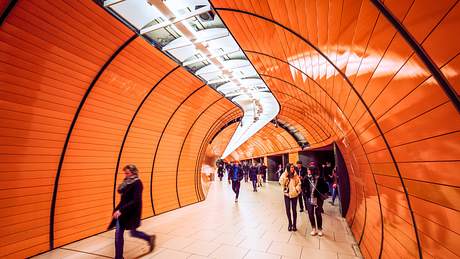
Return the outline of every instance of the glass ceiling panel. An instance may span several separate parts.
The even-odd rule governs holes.
[[[242,108],[244,115],[239,126],[232,137],[224,153],[223,158],[227,156],[268,123],[279,113],[279,104],[257,72],[247,58],[218,15],[213,11],[209,2],[204,0],[107,0],[102,4],[110,11],[115,13],[117,17],[121,17],[122,21],[135,27],[137,33],[146,38],[156,47],[173,58],[184,67],[233,102]]]

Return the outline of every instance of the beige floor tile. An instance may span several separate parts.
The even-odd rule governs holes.
[[[258,251],[257,251],[252,250],[248,252],[248,254],[243,258],[246,259],[279,259],[282,258],[278,255],[271,254]]]
[[[239,247],[250,248],[248,249],[265,252],[268,248],[272,242],[272,240],[259,238],[250,237],[245,239],[239,244]]]
[[[248,250],[247,248],[236,247],[236,246],[223,245],[219,247],[208,257],[220,259],[237,259],[242,258],[247,254]]]
[[[282,256],[296,258],[300,258],[302,247],[298,245],[296,245],[285,243],[277,242],[273,242],[267,251],[268,253],[277,254]]]
[[[226,183],[214,182],[211,187],[208,197],[205,201],[143,220],[140,230],[157,235],[157,247],[154,253],[143,256],[142,259],[159,258],[175,259],[188,256],[193,259],[208,258],[212,255],[216,258],[224,258],[230,254],[234,257],[257,258],[301,258],[344,258],[356,258],[352,246],[354,241],[346,222],[339,214],[338,207],[325,204],[325,212],[323,220],[325,237],[320,238],[307,235],[311,230],[306,213],[298,213],[297,232],[288,232],[282,192],[278,184],[267,184],[256,193],[252,192],[250,184],[242,183],[239,202],[235,204],[231,186]],[[85,251],[110,257],[114,257],[114,231],[112,230],[65,246],[78,251],[65,251],[61,249],[56,249],[37,258],[62,258],[66,255],[75,258],[93,258],[93,256],[80,252]],[[129,237],[129,231],[126,231],[125,238],[124,254],[125,258],[134,258],[149,250],[146,241]]]
[[[195,239],[206,241],[210,241],[213,240],[221,234],[220,232],[208,230],[202,230],[193,234],[192,237]]]
[[[212,241],[212,242],[224,244],[229,245],[236,246],[242,242],[248,236],[238,233],[223,233],[219,235]]]
[[[292,234],[293,233],[286,230],[284,231],[270,232],[266,232],[262,237],[262,238],[267,239],[278,242],[288,242]]]
[[[340,254],[339,252],[338,257],[340,259],[361,259],[360,257],[348,255]]]
[[[288,242],[290,244],[299,245],[303,247],[307,247],[317,249],[319,249],[319,238],[315,236],[313,237],[309,235],[307,236],[296,233],[292,235]]]
[[[220,245],[220,244],[198,240],[192,243],[188,246],[180,250],[190,253],[204,256],[208,256],[217,249]]]
[[[332,241],[332,240],[321,239],[320,242],[320,250],[330,251],[337,252],[343,254],[351,255],[355,256],[355,254],[351,243],[343,242]]]
[[[189,257],[190,255],[190,254],[173,250],[168,249],[164,249],[150,258],[155,259],[185,259]]]
[[[183,237],[173,237],[163,243],[164,244],[158,245],[161,247],[173,249],[180,250],[184,248],[189,245],[195,241],[195,239]]]
[[[356,242],[353,236],[350,234],[342,232],[334,232],[334,240],[339,242],[343,242],[356,243]]]
[[[304,259],[310,258],[321,259],[337,259],[337,254],[336,252],[326,251],[316,249],[308,248],[303,248],[301,258]]]
[[[202,256],[198,255],[192,255],[186,259],[208,259],[209,257]],[[172,259],[174,258],[169,258]]]
[[[110,244],[114,244],[114,239],[102,236],[94,236],[77,242],[66,245],[64,248],[68,248],[73,250],[77,250],[87,252],[93,252],[105,247],[106,246]]]

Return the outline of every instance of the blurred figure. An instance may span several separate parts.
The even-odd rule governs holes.
[[[149,252],[153,252],[155,241],[155,235],[150,236],[143,232],[136,230],[140,225],[142,206],[142,196],[143,186],[138,174],[138,168],[134,165],[126,165],[123,169],[125,176],[124,180],[118,187],[117,191],[122,195],[119,203],[116,207],[112,216],[112,220],[108,229],[116,227],[115,236],[115,259],[123,259],[124,237],[124,231],[129,230],[132,237],[143,239],[149,244],[150,248]]]
[[[323,175],[325,180],[328,185],[329,189],[329,195],[332,195],[332,184],[333,186],[332,171],[333,171],[330,162],[325,163],[327,164],[322,164],[322,175]]]
[[[297,213],[296,209],[297,203],[297,199],[301,191],[301,182],[299,177],[296,172],[295,168],[293,164],[289,163],[286,167],[286,171],[280,176],[279,183],[282,184],[285,203],[285,207],[289,225],[288,226],[288,231],[297,231],[296,225],[297,217]],[[290,213],[292,209],[292,214]]]
[[[217,173],[220,180],[221,182],[224,175],[224,166],[221,162],[218,166]]]
[[[235,163],[231,169],[230,169],[228,177],[229,183],[231,180],[232,185],[232,189],[235,193],[235,202],[239,202],[238,201],[240,186],[240,182],[243,178],[243,172],[238,162],[235,162]]]
[[[307,172],[307,168],[303,166],[302,161],[300,161],[300,160],[296,162],[296,171],[300,178],[302,182],[303,183],[302,179],[306,176]],[[304,206],[306,209],[306,200],[303,194],[303,192],[300,196],[299,194],[299,202],[300,212],[303,212],[304,210]],[[302,186],[302,189],[304,189],[304,186]]]
[[[260,172],[262,178],[264,183],[266,182],[267,170],[267,166],[263,163],[265,162],[262,162],[259,168]]]
[[[316,167],[309,167],[307,170],[307,175],[303,179],[304,195],[307,199],[307,207],[308,215],[312,228],[311,235],[313,236],[317,234],[321,237],[323,235],[322,228],[322,220],[323,204],[325,199],[327,199],[328,187],[326,183],[322,177],[320,177],[320,173]]]
[[[258,169],[254,164],[250,166],[249,171],[249,177],[252,183],[253,187],[253,191],[256,192],[257,192],[257,187],[258,173]]]
[[[330,204],[334,205],[336,199],[338,195],[338,183],[337,168],[335,167],[332,172],[331,177],[332,185],[331,183],[332,189],[332,201],[330,201]]]
[[[231,171],[232,171],[234,164],[235,163],[231,162],[227,165],[226,169],[228,178],[228,182],[229,184],[231,183],[230,176],[229,176]]]
[[[248,182],[249,174],[249,166],[247,161],[245,161],[243,165],[243,166],[242,170],[243,168],[244,181],[247,182]]]
[[[262,183],[263,180],[262,175],[261,165],[259,162],[257,165],[257,185],[258,187],[262,187],[263,186]]]
[[[278,168],[276,172],[277,180],[279,180],[283,172],[283,167],[281,163],[280,165],[279,163]]]

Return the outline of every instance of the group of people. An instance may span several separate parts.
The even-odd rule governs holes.
[[[284,171],[279,178],[279,182],[283,189],[286,213],[288,220],[288,231],[297,231],[297,202],[299,202],[301,212],[307,210],[309,220],[312,228],[311,235],[316,235],[323,236],[322,220],[323,206],[324,202],[332,192],[333,197],[332,204],[337,194],[337,175],[335,169],[332,169],[330,173],[326,171],[326,164],[322,169],[322,173],[315,162],[310,163],[308,167],[304,167],[301,161],[297,161],[296,165],[289,163]]]
[[[253,191],[256,192],[258,187],[262,187],[266,181],[267,171],[267,166],[265,166],[263,162],[258,164],[252,164],[250,165],[245,161],[242,166],[239,162],[232,162],[227,164],[219,164],[217,173],[221,182],[224,175],[224,168],[227,173],[228,177],[228,181],[232,184],[232,189],[235,193],[235,202],[239,202],[238,201],[240,186],[240,182],[244,179],[245,182],[252,181]]]
[[[326,170],[330,165],[323,166],[323,173],[320,173],[318,166],[313,163],[304,168],[300,160],[295,165],[291,164],[287,164],[286,168],[279,178],[279,182],[283,188],[285,206],[289,224],[288,231],[296,231],[297,212],[296,209],[298,199],[301,206],[301,212],[304,204],[308,212],[308,216],[312,227],[311,235],[317,235],[322,236],[322,220],[323,204],[328,195],[332,193],[333,198],[331,202],[333,205],[337,192],[337,176],[335,169],[329,172]],[[137,238],[145,240],[149,246],[149,252],[153,251],[155,244],[155,235],[149,235],[136,229],[140,226],[142,210],[142,196],[143,186],[139,176],[139,172],[136,166],[131,164],[124,167],[123,170],[125,177],[122,183],[118,186],[117,191],[121,196],[120,201],[113,211],[112,220],[109,225],[109,229],[115,228],[115,258],[119,259],[123,258],[124,235],[124,230],[130,230],[131,236]],[[266,182],[267,167],[262,163],[249,165],[246,163],[242,166],[237,162],[229,164],[225,167],[228,174],[228,181],[232,183],[232,188],[235,193],[235,202],[238,202],[240,183],[244,178],[246,182],[250,179],[253,185],[254,191],[257,192],[257,186],[262,186],[262,182]],[[224,164],[218,166],[218,176],[222,181]]]

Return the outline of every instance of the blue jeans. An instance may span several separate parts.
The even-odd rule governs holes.
[[[120,225],[119,220],[116,221],[115,242],[115,259],[121,259],[123,258],[124,238],[124,234],[125,228]],[[139,238],[144,240],[148,242],[150,242],[150,236],[143,232],[134,229],[130,230],[130,235],[133,237]]]
[[[337,199],[338,193],[338,186],[335,187],[337,188],[333,188],[332,195],[332,204],[334,204],[336,197]]]

